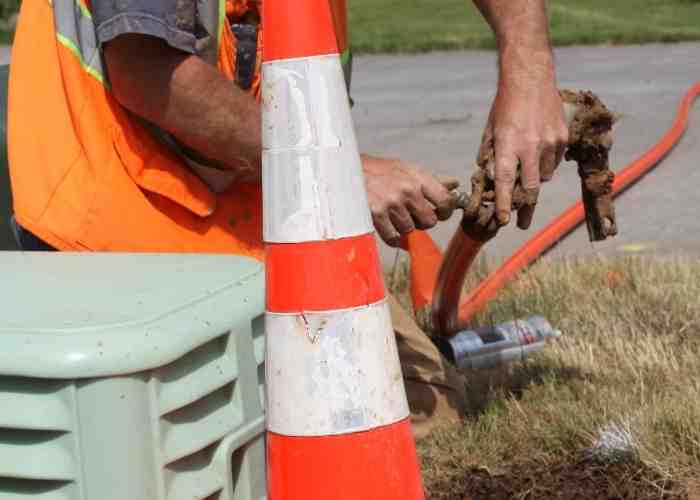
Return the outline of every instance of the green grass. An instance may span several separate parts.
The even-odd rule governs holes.
[[[477,318],[477,324],[495,323],[540,313],[565,334],[529,361],[500,369],[468,373],[467,393],[471,408],[464,424],[444,427],[419,444],[424,468],[424,481],[432,499],[447,500],[460,499],[465,491],[475,498],[568,498],[685,499],[700,491],[696,480],[700,461],[700,260],[639,258],[607,260],[589,258],[569,261],[543,261],[509,285],[487,311]],[[553,493],[572,475],[596,478],[597,482],[581,479],[579,486],[587,490],[583,496],[558,496]],[[595,446],[609,441],[611,433],[626,438],[630,445],[619,454]],[[405,272],[395,272],[389,284],[406,301]],[[485,265],[479,265],[474,274],[485,274]],[[503,490],[511,492],[501,496],[487,496]],[[616,495],[610,492],[622,489],[629,493]],[[610,496],[597,496],[600,490],[607,491]],[[527,493],[536,486],[538,494]]]
[[[469,0],[442,0],[436,3],[425,0],[349,0],[351,41],[355,52],[416,52],[432,50],[470,48],[493,48],[495,43],[489,28]],[[550,15],[552,38],[556,45],[587,44],[613,44],[700,40],[700,0],[550,0]]]
[[[359,53],[396,52],[417,52],[445,49],[494,48],[495,42],[490,30],[470,0],[443,0],[436,2],[425,0],[349,0],[351,41],[354,50]],[[552,38],[556,45],[587,44],[619,44],[700,40],[700,0],[550,0],[550,15]],[[11,34],[0,29],[0,43],[11,43]],[[19,3],[11,0],[7,13]]]

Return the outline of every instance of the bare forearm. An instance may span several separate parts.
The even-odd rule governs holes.
[[[517,79],[530,77],[554,79],[554,66],[549,34],[545,0],[473,0],[491,26],[496,36],[499,50],[500,60],[501,78],[513,78]]]
[[[198,58],[173,49],[157,39],[138,35],[121,36],[109,43],[105,50],[105,57],[114,94],[118,101],[129,110],[171,133],[186,146],[223,167],[239,171],[244,177],[260,176],[261,140],[260,108],[253,98],[243,92],[214,68]]]
[[[567,140],[568,132],[564,119],[561,99],[557,91],[553,57],[549,39],[546,0],[474,0],[493,29],[498,42],[499,54],[499,75],[498,88],[484,136],[483,146],[495,152],[494,171],[497,217],[501,226],[509,223],[512,206],[512,193],[518,177],[528,196],[528,203],[518,211],[518,227],[526,230],[531,224],[541,182],[545,182],[551,178],[562,157]]]

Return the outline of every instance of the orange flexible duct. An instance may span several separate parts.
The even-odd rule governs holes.
[[[412,284],[412,295],[416,310],[431,302],[435,295],[441,296],[442,305],[449,304],[451,308],[441,307],[434,320],[440,331],[447,334],[453,333],[465,327],[477,312],[483,309],[516,274],[529,265],[582,223],[585,218],[583,203],[579,201],[566,210],[520,248],[499,268],[491,274],[457,306],[463,280],[477,253],[483,244],[467,237],[459,226],[458,232],[465,236],[455,235],[441,267],[450,270],[448,279],[438,280],[438,268],[435,264],[435,249],[426,242],[431,238],[425,233],[410,234],[404,241],[403,248],[411,253],[411,275],[420,277],[419,282]],[[687,129],[691,106],[700,93],[700,82],[691,87],[682,100],[673,125],[660,141],[642,156],[617,173],[613,188],[613,195],[617,196],[660,163],[679,141]],[[456,252],[452,247],[461,243]]]
[[[476,240],[467,235],[460,225],[450,241],[435,283],[431,312],[433,325],[436,331],[444,335],[451,335],[461,331],[459,318],[460,302],[464,281],[468,272],[485,242]]]
[[[459,306],[458,325],[466,325],[474,315],[488,304],[513,276],[533,262],[584,221],[585,216],[583,203],[578,201],[556,218],[518,250],[499,268],[486,278]],[[681,139],[687,128],[690,109],[694,101],[700,94],[700,82],[691,87],[682,100],[673,125],[660,141],[642,156],[617,173],[613,188],[613,196],[617,196],[649,171],[659,164]]]

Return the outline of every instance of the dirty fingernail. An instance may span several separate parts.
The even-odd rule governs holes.
[[[528,230],[531,225],[533,217],[532,211],[528,213],[523,211],[523,213],[519,213],[517,223],[518,228],[522,230]]]

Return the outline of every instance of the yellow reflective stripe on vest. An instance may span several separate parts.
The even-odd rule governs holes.
[[[221,43],[223,36],[224,23],[226,22],[226,0],[219,0],[219,13],[217,35],[216,43],[217,51],[217,59],[220,55],[219,52],[221,49]]]
[[[347,90],[349,95],[351,90],[352,73],[353,61],[353,56],[350,48],[346,48],[343,52],[340,57],[342,70],[344,75]],[[353,99],[350,99],[351,104]]]
[[[104,84],[105,80],[101,53],[92,16],[88,7],[80,0],[53,0],[54,20],[57,39],[64,46],[74,53],[79,60],[86,72]]]

